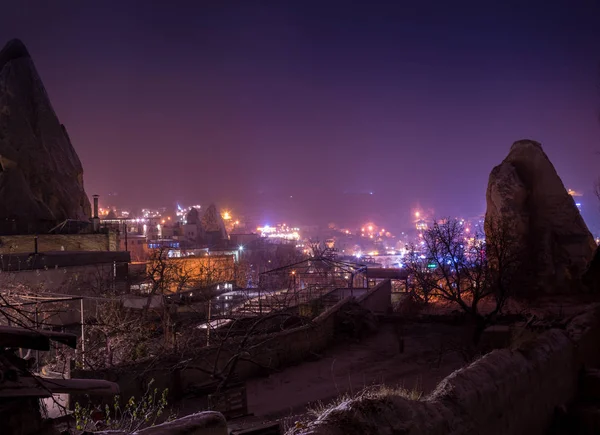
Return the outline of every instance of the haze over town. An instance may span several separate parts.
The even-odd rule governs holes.
[[[66,126],[84,166],[86,191],[100,194],[104,205],[138,209],[215,202],[221,207],[257,217],[261,224],[287,222],[296,225],[335,224],[356,227],[373,220],[398,232],[408,228],[414,208],[430,209],[437,216],[478,216],[485,212],[485,190],[489,169],[502,159],[509,144],[519,137],[540,140],[567,186],[584,194],[584,215],[592,227],[597,228],[597,208],[592,197],[598,146],[597,43],[600,39],[598,2],[583,2],[575,8],[568,1],[546,2],[463,1],[444,4],[437,2],[253,2],[96,2],[91,6],[74,0],[49,3],[17,2],[4,8],[0,36],[4,41],[17,36],[25,42],[33,56],[60,119]]]

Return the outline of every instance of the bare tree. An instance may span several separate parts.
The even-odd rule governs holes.
[[[442,222],[435,222],[423,235],[421,247],[412,246],[405,264],[419,289],[423,299],[439,298],[453,303],[463,311],[474,325],[473,343],[478,342],[484,329],[495,321],[518,283],[516,279],[522,267],[522,253],[508,223],[503,221],[486,221],[486,237],[481,234],[468,238],[461,221],[449,219]],[[486,302],[492,306],[486,310],[482,305]]]
[[[204,360],[182,359],[174,368],[200,371],[210,376],[216,383],[216,392],[227,388],[235,376],[239,363],[246,362],[266,370],[273,370],[274,366],[261,362],[261,356],[267,348],[277,341],[275,333],[291,327],[298,327],[303,321],[290,313],[282,312],[277,312],[250,318],[231,318],[227,324],[220,327],[207,326],[212,328],[211,337],[211,345],[215,349],[215,353],[208,353]],[[290,321],[293,317],[297,321]]]
[[[197,340],[199,333],[194,327],[193,333],[181,334],[183,327],[209,319],[215,294],[229,289],[223,284],[230,284],[235,276],[233,257],[227,256],[219,256],[168,258],[167,250],[160,248],[152,251],[144,272],[139,277],[141,289],[146,288],[146,292],[142,292],[142,308],[128,308],[124,306],[123,296],[109,287],[98,285],[96,293],[98,297],[97,309],[87,326],[90,343],[86,350],[88,364],[98,367],[134,361],[141,358],[169,353],[184,352],[188,346],[203,346]]]

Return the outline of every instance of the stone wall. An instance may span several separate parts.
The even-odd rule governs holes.
[[[399,395],[375,396],[347,401],[327,412],[307,428],[293,431],[297,434],[308,435],[336,435],[402,433],[414,435],[437,434],[467,435],[478,434],[500,435],[511,434],[547,434],[556,409],[566,404],[574,398],[580,371],[585,366],[597,366],[600,361],[600,308],[596,305],[571,321],[566,330],[549,330],[536,339],[515,350],[504,349],[493,351],[472,364],[455,372],[442,381],[430,395],[421,401],[411,401]]]
[[[385,280],[356,299],[360,305],[375,314],[388,314],[392,308],[391,299],[391,290],[392,288],[390,280]]]
[[[42,234],[38,235],[38,252],[63,251],[115,251],[118,249],[116,232],[107,232],[109,233],[87,234]],[[34,235],[9,235],[5,236],[0,236],[0,254],[34,253],[35,249]]]

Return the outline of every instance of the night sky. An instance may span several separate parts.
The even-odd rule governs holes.
[[[270,222],[285,219],[292,223],[334,222],[358,225],[370,218],[390,228],[401,228],[414,206],[435,210],[436,215],[474,216],[484,211],[488,172],[505,157],[513,141],[527,137],[540,141],[567,186],[585,192],[583,202],[590,217],[600,213],[591,192],[600,161],[600,1],[575,0],[531,1],[253,1],[33,1],[1,1],[0,41],[20,37],[31,53],[61,122],[65,124],[83,164],[87,194],[118,192],[117,206],[153,206],[212,201]]]

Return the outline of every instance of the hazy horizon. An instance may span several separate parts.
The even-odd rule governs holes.
[[[71,0],[58,3],[14,2],[2,9],[0,39],[21,38],[30,52],[61,122],[65,125],[83,165],[86,193],[99,194],[106,205],[110,192],[118,192],[118,206],[136,207],[213,202],[246,214],[259,213],[262,220],[350,224],[376,219],[391,227],[403,225],[417,205],[441,215],[476,216],[484,211],[488,172],[503,160],[513,142],[526,138],[540,141],[566,186],[583,192],[584,214],[593,227],[599,210],[592,191],[598,160],[598,54],[600,5],[595,1],[575,6],[566,1],[546,2],[462,1],[439,5],[432,2],[312,2],[176,2],[160,5],[110,1],[92,4]]]

